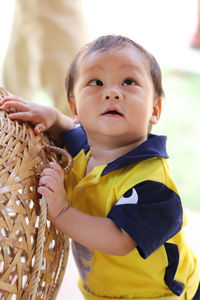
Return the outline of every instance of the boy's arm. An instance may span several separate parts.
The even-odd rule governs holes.
[[[64,174],[62,169],[58,164],[51,162],[50,167],[43,170],[40,177],[38,192],[46,198],[48,206],[48,217],[57,228],[64,233],[77,242],[89,248],[109,254],[116,255],[126,255],[136,247],[136,244],[132,238],[125,232],[115,225],[115,223],[109,218],[92,216],[84,213],[72,207],[69,207],[66,198],[66,192],[64,186]]]
[[[74,128],[75,126],[73,121],[72,118],[69,117],[63,114],[58,110],[55,108],[54,108],[56,116],[56,120],[51,127],[49,127],[47,131],[50,136],[57,146],[63,146],[62,135],[65,132]]]
[[[105,253],[113,255],[122,256],[127,254],[131,251],[136,247],[136,243],[126,232],[117,227],[111,219],[102,217],[91,216],[81,212],[72,207],[64,209],[56,219],[52,220],[56,227],[60,230],[66,234],[71,238],[81,244],[89,248]]]
[[[42,132],[47,131],[56,144],[59,145],[61,144],[61,135],[63,132],[74,128],[74,124],[72,119],[62,114],[60,111],[53,107],[46,106],[35,104],[37,103],[30,102],[20,97],[12,95],[12,96],[7,97],[0,101],[0,109],[5,110],[11,110],[11,113],[9,114],[9,118],[15,120],[20,120],[27,121],[31,122],[34,126],[34,131],[36,135]]]

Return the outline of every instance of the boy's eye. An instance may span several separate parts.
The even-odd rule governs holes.
[[[90,86],[103,86],[103,82],[101,80],[95,79],[93,81],[92,79],[89,83]]]
[[[136,85],[137,84],[135,80],[131,78],[127,78],[127,80],[126,78],[122,84],[124,86],[132,85]]]

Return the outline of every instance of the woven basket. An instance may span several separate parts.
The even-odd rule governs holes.
[[[66,155],[68,159],[68,164],[67,169],[70,169],[72,161],[68,153],[63,153],[63,150],[52,146],[50,140],[46,134],[35,135],[32,128],[28,123],[9,120],[7,112],[0,111],[0,299],[3,300],[37,300],[42,299],[51,300],[55,299],[63,278],[68,256],[68,238],[58,231],[50,221],[46,220],[46,213],[47,209],[45,199],[40,197],[37,191],[39,176],[43,168],[47,167],[50,161],[55,161],[59,163],[58,154],[52,152],[53,149],[60,154]],[[8,94],[4,89],[0,88],[0,98],[4,98]]]

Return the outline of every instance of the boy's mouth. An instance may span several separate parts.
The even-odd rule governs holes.
[[[123,114],[119,111],[115,109],[111,110],[109,110],[105,111],[102,115],[114,115],[123,116]]]

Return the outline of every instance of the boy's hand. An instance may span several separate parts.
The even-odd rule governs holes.
[[[66,194],[64,186],[64,173],[61,167],[56,163],[51,162],[50,164],[50,168],[47,168],[42,171],[38,189],[37,191],[43,196],[44,196],[47,202],[48,206],[48,218],[52,221],[54,221],[66,208],[67,210],[68,204],[66,198]]]
[[[8,97],[7,97],[0,101],[0,109],[5,110],[6,110],[10,109],[14,111],[9,114],[9,118],[15,120],[19,120],[28,121],[35,125],[34,130],[34,132],[36,135],[49,129],[57,120],[57,111],[55,108],[36,104],[37,103],[30,102],[22,98],[17,96],[12,95]]]

